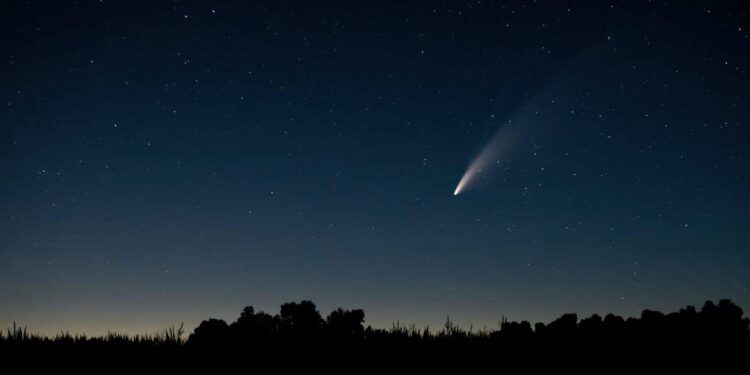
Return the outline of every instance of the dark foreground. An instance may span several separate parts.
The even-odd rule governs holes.
[[[64,334],[49,338],[27,333],[25,328],[11,327],[0,336],[0,357],[17,360],[40,359],[39,365],[49,365],[46,359],[63,363],[74,361],[120,363],[125,366],[138,363],[159,362],[179,367],[198,364],[215,366],[230,363],[251,363],[255,366],[305,367],[313,363],[338,367],[348,363],[363,365],[403,364],[412,368],[460,367],[465,368],[497,368],[515,363],[531,368],[566,366],[597,366],[601,370],[633,366],[637,363],[659,364],[672,368],[699,365],[717,368],[724,366],[746,366],[750,355],[750,320],[744,316],[742,309],[727,299],[717,303],[708,301],[699,309],[689,306],[679,311],[666,314],[645,309],[639,318],[624,318],[610,314],[603,317],[595,315],[579,320],[576,314],[565,314],[548,324],[502,321],[498,330],[463,330],[448,320],[443,328],[435,332],[414,327],[395,326],[387,330],[364,327],[364,311],[336,309],[324,319],[311,301],[283,304],[278,314],[272,315],[246,307],[237,320],[229,324],[217,319],[204,320],[185,340],[182,328],[171,328],[151,336],[130,336],[113,334],[103,337],[89,337]]]

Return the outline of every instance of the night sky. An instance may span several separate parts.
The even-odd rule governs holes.
[[[338,2],[228,1],[10,1],[0,2],[0,328],[16,322],[40,333],[150,332],[183,322],[189,330],[208,316],[233,321],[245,305],[276,314],[280,303],[311,299],[324,314],[337,307],[365,309],[367,324],[388,329],[394,321],[440,328],[448,315],[461,326],[497,328],[502,315],[514,320],[548,321],[565,312],[636,315],[645,307],[668,311],[726,297],[750,309],[750,76],[750,25],[747,4],[737,1]],[[474,159],[488,148],[493,155],[467,189],[454,196],[454,189]]]

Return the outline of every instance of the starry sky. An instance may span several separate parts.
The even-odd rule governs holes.
[[[388,328],[395,321],[439,328],[448,314],[459,325],[496,328],[500,319],[547,321],[565,312],[636,315],[644,308],[668,310],[727,297],[750,309],[750,172],[748,143],[750,115],[750,28],[747,5],[741,1],[476,1],[472,2],[230,1],[9,1],[0,4],[0,328],[17,322],[36,332],[150,332],[183,322],[189,330],[208,316],[234,320],[246,304],[274,314],[281,303],[311,298],[324,314],[337,307],[365,309],[367,325]],[[497,133],[509,140],[467,191],[452,195],[468,166]]]

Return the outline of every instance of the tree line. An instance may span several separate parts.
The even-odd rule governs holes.
[[[501,320],[498,329],[467,329],[459,327],[449,320],[438,330],[396,324],[387,329],[365,326],[365,312],[360,309],[349,310],[338,308],[323,317],[313,302],[307,300],[282,304],[278,313],[274,315],[246,306],[235,321],[229,323],[220,319],[205,319],[187,336],[181,326],[152,335],[124,335],[111,333],[102,337],[88,337],[84,335],[59,334],[53,338],[28,333],[25,328],[15,327],[0,334],[0,353],[26,353],[50,355],[128,355],[189,358],[206,353],[232,354],[240,358],[249,354],[264,358],[274,355],[293,353],[315,354],[319,358],[335,355],[372,355],[385,353],[394,357],[403,353],[436,357],[481,355],[491,358],[501,353],[511,357],[513,353],[542,353],[583,352],[610,355],[635,350],[643,354],[666,353],[719,353],[744,358],[750,351],[750,322],[741,308],[727,298],[715,303],[707,300],[699,310],[691,305],[669,314],[646,309],[637,317],[624,318],[613,314],[602,316],[595,314],[581,319],[575,314],[565,314],[547,324]]]

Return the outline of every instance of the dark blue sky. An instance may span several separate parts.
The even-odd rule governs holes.
[[[368,325],[388,327],[395,321],[440,327],[448,314],[461,325],[496,327],[500,317],[546,321],[564,312],[636,314],[644,308],[669,309],[726,297],[750,308],[750,218],[748,149],[750,28],[746,5],[739,1],[362,2],[107,1],[3,1],[0,10],[0,327],[19,322],[38,332],[148,332],[184,321],[189,328],[208,316],[233,320],[245,304],[274,313],[282,302],[311,298],[325,314],[335,307],[364,308]],[[455,197],[452,193],[467,167],[499,128],[513,134],[512,143],[471,189]]]

